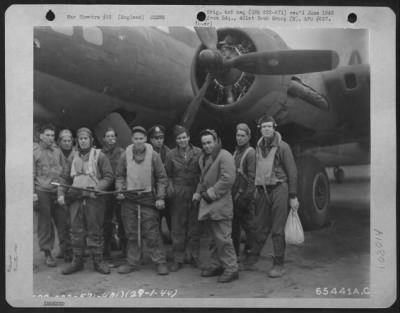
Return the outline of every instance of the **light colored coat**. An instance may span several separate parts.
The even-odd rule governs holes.
[[[233,217],[233,205],[231,189],[236,177],[236,171],[234,159],[232,155],[227,151],[222,148],[214,162],[211,156],[205,156],[203,152],[199,159],[199,164],[201,171],[201,178],[196,193],[207,192],[210,198],[214,200],[212,203],[207,203],[203,198],[200,201],[198,220],[204,220],[208,219],[215,220],[231,220]],[[205,164],[204,162],[204,158],[206,158]]]

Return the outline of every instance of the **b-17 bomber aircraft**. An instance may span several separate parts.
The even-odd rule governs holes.
[[[257,140],[257,120],[264,112],[274,116],[278,124],[278,130],[292,147],[298,167],[298,197],[301,205],[299,212],[303,225],[307,230],[324,226],[328,222],[330,195],[329,182],[325,167],[335,167],[336,180],[341,181],[343,177],[342,165],[368,164],[370,160],[370,78],[369,65],[364,63],[357,50],[353,51],[347,64],[339,66],[341,55],[334,50],[290,49],[278,33],[269,29],[249,28],[217,28],[200,27],[193,30],[183,27],[169,27],[168,31],[155,27],[35,27],[34,32],[34,123],[52,122],[59,128],[76,129],[83,126],[92,128],[99,143],[107,126],[115,128],[118,133],[118,144],[126,147],[130,142],[130,126],[141,125],[147,128],[159,123],[167,127],[167,138],[175,124],[182,124],[190,129],[192,139],[198,142],[197,134],[204,128],[214,128],[221,136],[223,144],[231,152],[235,142],[235,125],[240,122],[247,122],[252,129],[252,144]]]

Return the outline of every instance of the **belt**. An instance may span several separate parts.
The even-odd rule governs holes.
[[[256,187],[261,190],[265,190],[270,193],[271,191],[283,183],[284,182],[278,182],[274,185],[257,185]]]

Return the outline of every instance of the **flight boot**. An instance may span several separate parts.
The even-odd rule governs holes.
[[[102,274],[110,274],[110,269],[108,265],[103,261],[103,257],[102,254],[94,254],[93,256],[93,260],[94,270]]]
[[[44,250],[45,256],[45,264],[49,267],[56,267],[57,265],[57,264],[53,257],[51,253],[51,251],[47,250],[45,252]]]
[[[201,276],[204,277],[209,277],[218,276],[222,274],[223,274],[224,270],[222,267],[215,267],[211,268],[205,269],[201,271]]]
[[[118,273],[121,274],[127,274],[131,272],[138,271],[140,270],[139,266],[127,263],[122,265],[118,268]]]
[[[169,270],[167,264],[165,263],[159,263],[157,264],[157,268],[156,270],[158,275],[167,275],[169,274]]]
[[[180,262],[175,261],[171,264],[170,269],[171,272],[176,272],[183,267],[182,263]]]
[[[84,263],[83,256],[81,255],[76,255],[76,253],[73,257],[72,263],[67,266],[62,270],[62,274],[65,275],[67,275],[75,273],[84,269]]]
[[[68,263],[72,262],[73,258],[73,255],[72,250],[66,250],[63,254],[64,262]]]
[[[282,276],[285,272],[283,264],[284,264],[283,259],[283,257],[273,257],[273,266],[269,272],[268,275],[270,278],[278,278]]]
[[[239,273],[237,271],[233,272],[230,272],[224,271],[222,275],[218,278],[217,282],[222,283],[226,283],[231,282],[238,279],[239,277]]]
[[[258,270],[257,264],[258,260],[258,256],[250,254],[247,254],[244,259],[243,262],[240,263],[240,270],[245,271],[254,271]]]

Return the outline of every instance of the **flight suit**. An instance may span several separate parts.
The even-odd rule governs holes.
[[[256,193],[256,214],[257,228],[259,235],[253,247],[252,254],[259,255],[270,233],[272,234],[272,239],[274,254],[274,263],[281,266],[284,264],[285,244],[284,230],[289,210],[289,196],[295,196],[297,189],[297,170],[293,155],[288,144],[282,140],[279,133],[275,132],[274,137],[268,142],[262,137],[257,144],[256,155],[256,175],[255,182],[257,190]],[[263,179],[264,169],[269,166],[271,167],[269,179]],[[271,153],[275,153],[271,159],[271,163],[268,165],[268,157]],[[275,152],[272,152],[274,148]]]
[[[72,204],[69,205],[71,224],[71,237],[74,256],[82,257],[86,246],[94,257],[102,255],[104,242],[103,235],[104,214],[105,206],[105,199],[101,195],[91,199],[87,193],[71,189],[66,196],[68,201]],[[83,155],[78,151],[75,152],[74,159],[68,170],[64,175],[72,177],[73,182],[72,185],[85,188],[92,187],[102,191],[106,190],[112,184],[113,178],[113,172],[109,161],[105,155],[99,150],[91,148],[90,152]],[[93,169],[95,167],[95,174],[88,174],[91,161]],[[90,155],[95,155],[92,162]],[[93,182],[92,175],[97,177]]]
[[[190,145],[188,151],[184,153],[180,149],[175,148],[168,153],[166,158],[165,167],[169,180],[169,184],[172,185],[173,194],[170,198],[171,229],[172,245],[175,261],[179,263],[184,263],[185,255],[187,259],[192,259],[198,264],[199,260],[200,238],[200,227],[198,219],[198,208],[193,205],[192,198],[198,184],[200,175],[200,169],[198,163],[199,158],[201,154],[201,149],[197,147]]]
[[[125,200],[122,201],[121,208],[121,214],[127,240],[127,263],[132,266],[137,267],[140,265],[141,251],[138,244],[138,205],[136,201],[140,202],[141,217],[141,234],[144,239],[150,252],[152,261],[157,264],[162,264],[166,263],[166,256],[160,232],[160,214],[155,205],[156,200],[163,200],[165,197],[168,180],[166,173],[159,154],[153,151],[151,145],[146,144],[146,150],[144,160],[150,153],[151,163],[149,171],[144,171],[150,173],[151,186],[149,191],[146,190],[139,195],[125,193]],[[133,145],[129,145],[123,153],[118,164],[116,171],[116,190],[129,190],[133,188],[129,183],[130,169],[128,162],[135,162],[137,166],[146,161],[138,161],[140,157],[133,150]],[[127,156],[132,154],[134,159],[128,160],[132,157]],[[142,181],[135,181],[140,185]]]
[[[33,169],[34,189],[38,197],[38,238],[41,251],[51,251],[54,247],[55,235],[52,220],[54,221],[58,235],[61,250],[67,253],[71,252],[71,243],[68,222],[68,214],[66,208],[60,206],[57,202],[57,186],[52,185],[51,182],[65,182],[62,176],[63,171],[66,169],[67,165],[59,148],[55,146],[47,147],[40,143],[33,152]]]
[[[170,231],[171,231],[172,225],[170,209],[170,203],[169,199],[165,199],[165,209],[159,212],[161,221],[164,216],[169,230]],[[167,154],[172,150],[165,145],[161,145],[163,146],[159,149],[153,146],[154,151],[156,151],[160,156],[163,165],[165,165]]]
[[[122,220],[121,215],[121,207],[120,202],[116,200],[115,195],[109,195],[105,196],[106,206],[104,220],[104,252],[107,256],[110,252],[113,233],[113,218],[114,213],[118,224],[118,237],[119,237],[122,249],[124,251],[126,244],[126,239]],[[118,163],[124,150],[123,148],[115,145],[111,146],[105,145],[102,150],[109,160],[114,174],[116,170]],[[113,190],[115,184],[114,180],[109,189]]]
[[[236,254],[240,258],[240,248],[241,226],[244,230],[246,235],[246,257],[251,248],[251,246],[257,237],[257,232],[254,211],[255,213],[254,200],[255,187],[254,183],[256,168],[255,150],[248,144],[236,147],[234,154],[235,164],[237,170],[235,183],[232,188],[232,192],[234,207],[234,215],[232,223],[232,237]]]

